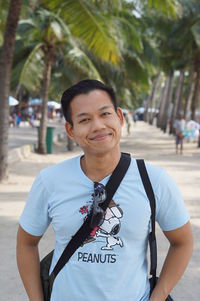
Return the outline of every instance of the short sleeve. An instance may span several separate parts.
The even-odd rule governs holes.
[[[163,231],[167,231],[174,230],[181,227],[188,222],[189,218],[188,212],[186,208],[180,192],[174,180],[163,170],[162,171],[159,180],[155,195],[156,195],[156,220],[160,226]]]
[[[32,235],[39,236],[43,235],[50,223],[50,219],[48,213],[48,202],[50,194],[49,193],[45,187],[42,178],[41,174],[39,174],[39,175],[35,180],[29,193],[28,198],[21,216],[20,219],[20,226],[27,232]]]

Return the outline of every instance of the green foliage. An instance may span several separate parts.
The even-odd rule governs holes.
[[[145,0],[141,1],[109,0],[69,0],[65,1],[57,0],[52,1],[42,0],[25,2],[22,14],[23,18],[20,22],[18,28],[14,63],[12,75],[12,88],[19,84],[25,87],[31,94],[41,89],[45,55],[50,47],[55,47],[55,55],[52,70],[52,77],[49,94],[55,97],[67,86],[83,78],[97,78],[113,86],[124,106],[133,106],[147,94],[150,88],[151,78],[157,74],[160,68],[167,73],[175,69],[184,67],[188,64],[193,62],[195,49],[198,49],[200,41],[199,34],[199,20],[189,16],[197,14],[190,3],[180,10],[180,4],[188,2],[184,0]],[[191,0],[196,6],[199,1]]]
[[[70,65],[79,74],[86,77],[101,79],[101,77],[93,64],[84,52],[79,46],[80,42],[74,38],[69,29],[62,19],[55,14],[43,9],[38,9],[34,15],[33,18],[20,21],[18,29],[18,37],[16,45],[14,68],[12,74],[12,87],[21,85],[31,93],[41,93],[41,89],[43,82],[43,78],[45,59],[45,55],[48,50],[48,47],[54,47],[56,50],[53,67],[53,70],[57,75],[54,79],[60,81],[60,76],[57,74],[62,74],[64,68],[68,69]]]
[[[3,37],[5,29],[6,20],[8,11],[8,3],[9,5],[8,1],[0,0],[0,47],[3,43]]]
[[[176,18],[180,12],[180,9],[179,2],[175,0],[161,0],[163,1],[157,0],[148,0],[148,7],[149,9],[153,9],[157,10],[165,15],[169,17]]]
[[[193,35],[195,41],[198,48],[200,49],[200,20],[198,21],[191,27],[191,31]]]
[[[99,80],[102,80],[100,75],[98,71],[95,67],[92,62],[86,54],[80,48],[76,47],[75,47],[70,50],[64,55],[64,61],[65,61],[80,74],[87,77],[92,78]]]
[[[44,44],[40,43],[35,46],[26,60],[21,71],[20,77],[19,80],[19,85],[23,85],[30,93],[35,93],[35,92],[40,90],[42,81],[43,80],[44,66],[45,68],[44,61],[44,53],[42,50],[43,45]]]
[[[72,1],[74,0],[62,1],[57,0],[47,3],[50,1],[43,1],[44,5],[48,6],[51,10],[55,11],[59,11],[59,14],[65,21],[69,26],[74,36],[81,39],[89,48],[93,50],[94,54],[101,59],[104,59],[105,61],[109,61],[115,64],[120,60],[120,53],[116,43],[115,36],[113,36],[112,21],[108,16],[107,18],[96,9],[95,5],[92,5],[91,1],[80,0]]]

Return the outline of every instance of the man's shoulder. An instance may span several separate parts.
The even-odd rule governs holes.
[[[137,164],[137,160],[144,160],[145,165],[149,176],[154,174],[158,174],[162,173],[163,169],[163,168],[158,165],[153,164],[142,158],[135,158],[131,156],[132,167],[133,167],[134,169]]]
[[[163,174],[164,173],[165,173],[164,169],[158,165],[155,165],[145,160],[144,160],[147,172],[151,183],[154,189],[155,188],[156,188]],[[137,165],[137,159],[136,159],[132,157],[132,165],[131,163],[132,169],[134,172],[136,169],[139,177],[139,171]]]
[[[163,168],[159,166],[147,163],[146,165],[149,177],[154,190],[155,194],[157,194],[158,190],[163,192],[164,191],[169,193],[171,191],[175,190],[177,186],[175,181],[171,175]]]
[[[43,176],[50,176],[57,177],[55,176],[61,177],[63,172],[65,172],[63,173],[74,171],[72,170],[76,169],[77,163],[79,159],[80,161],[80,156],[77,156],[60,162],[56,164],[51,165],[41,170],[40,174]]]

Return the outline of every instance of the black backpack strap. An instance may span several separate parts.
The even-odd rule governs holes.
[[[112,199],[113,196],[120,184],[127,171],[130,164],[131,160],[130,154],[126,153],[122,153],[121,156],[120,160],[118,164],[112,174],[106,186],[106,190],[107,196],[106,200],[104,201],[101,207],[105,211],[109,204]]]
[[[149,234],[150,257],[151,262],[150,269],[150,274],[152,275],[153,287],[155,287],[156,281],[157,258],[157,248],[155,232],[155,218],[156,204],[155,197],[151,183],[148,175],[144,161],[145,160],[139,159],[141,160],[136,160],[137,164],[140,174],[144,188],[150,203],[151,211],[151,220],[152,230]]]
[[[50,277],[56,277],[60,271],[69,260],[70,258],[79,247],[87,238],[92,231],[93,230],[90,226],[90,222],[91,218],[87,218],[83,224],[69,242],[61,255]],[[112,174],[106,186],[107,196],[106,200],[104,202],[101,207],[102,207],[105,211],[108,206],[113,196],[121,182],[127,171],[130,164],[131,160],[130,154],[122,153],[121,156],[120,160],[118,164]]]

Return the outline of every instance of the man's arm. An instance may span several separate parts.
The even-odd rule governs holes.
[[[30,301],[43,301],[43,295],[41,282],[40,277],[40,264],[38,248],[38,244],[42,236],[33,236],[29,234],[25,231],[19,226],[17,237],[17,261],[19,272]]]
[[[165,301],[167,297],[173,288],[177,283],[183,274],[187,266],[193,250],[193,236],[191,226],[189,222],[182,227],[175,230],[169,231],[165,231],[164,233],[170,243],[170,247],[166,258],[163,266],[161,272],[158,282],[150,298],[150,301]]]

